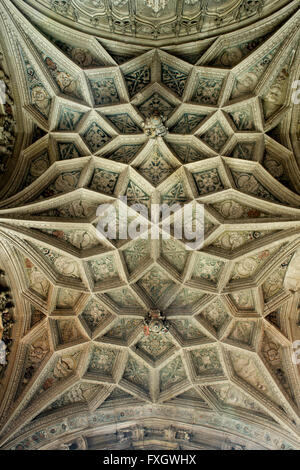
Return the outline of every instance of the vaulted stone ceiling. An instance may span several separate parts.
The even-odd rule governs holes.
[[[166,8],[150,17],[145,2],[57,0],[3,0],[0,9],[4,77],[8,87],[7,104],[1,114],[8,116],[11,134],[9,152],[0,149],[7,168],[2,178],[0,209],[0,262],[15,305],[7,365],[1,369],[1,444],[2,449],[72,448],[247,448],[284,449],[300,447],[299,390],[299,368],[292,362],[293,342],[299,338],[299,295],[290,280],[298,260],[300,239],[299,106],[292,103],[292,83],[299,78],[299,9],[297,1],[168,2]],[[186,251],[184,240],[164,239],[162,225],[160,239],[98,240],[96,208],[102,203],[118,204],[118,196],[127,196],[129,221],[139,215],[129,207],[136,203],[200,203],[205,205],[205,241],[200,251]],[[143,133],[143,121],[155,109],[166,116],[167,135],[153,139]],[[157,308],[168,318],[169,332],[144,335],[143,320],[149,310]],[[137,28],[124,26],[128,15]],[[192,23],[189,37],[184,33],[188,21]],[[128,43],[122,43],[120,33],[128,35]],[[106,27],[103,18],[114,18]]]
[[[94,34],[99,34],[103,38],[113,38],[117,40],[121,37],[132,43],[140,44],[142,39],[143,43],[149,45],[178,44],[187,43],[187,37],[191,40],[207,37],[234,30],[255,22],[259,18],[264,18],[290,3],[288,0],[152,0],[28,0],[25,2],[33,6],[36,10],[68,26]],[[206,44],[198,44],[199,51],[204,49]],[[18,0],[16,4],[22,4]],[[37,13],[38,17],[43,18]]]

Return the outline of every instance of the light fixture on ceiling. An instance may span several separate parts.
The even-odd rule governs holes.
[[[145,318],[144,319],[144,333],[147,337],[150,333],[161,333],[166,334],[169,330],[169,324],[165,316],[164,317],[158,309],[151,309],[147,314]]]

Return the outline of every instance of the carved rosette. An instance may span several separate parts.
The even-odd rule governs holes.
[[[149,138],[154,139],[158,137],[163,137],[168,134],[168,130],[164,123],[166,119],[163,114],[160,114],[159,110],[154,110],[146,119],[142,124],[144,132]]]
[[[169,329],[169,324],[165,316],[163,316],[159,310],[153,309],[148,312],[148,313],[144,320],[144,331],[145,335],[149,335],[151,333],[167,333]]]

